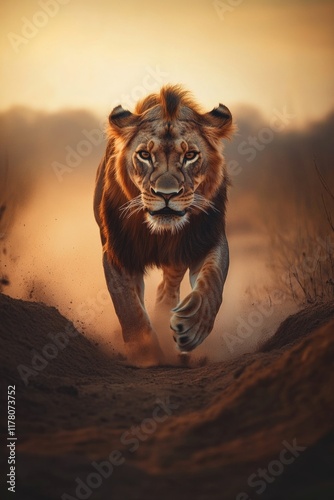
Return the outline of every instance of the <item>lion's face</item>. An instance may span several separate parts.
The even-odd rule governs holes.
[[[173,119],[163,119],[157,105],[139,114],[135,115],[119,107],[114,110],[109,118],[114,132],[118,131],[115,143],[116,177],[129,201],[122,208],[123,217],[131,217],[135,212],[143,211],[146,222],[152,233],[167,231],[174,233],[182,229],[189,221],[190,214],[213,208],[212,200],[225,176],[224,160],[222,153],[222,134],[227,135],[227,129],[223,125],[231,122],[231,115],[224,105],[210,113],[201,115],[187,107],[179,110],[178,116]]]
[[[208,158],[207,146],[200,134],[189,131],[185,125],[176,124],[173,126],[163,125],[149,134],[145,131],[140,131],[131,144],[128,161],[128,174],[140,191],[140,201],[136,199],[129,203],[129,208],[141,205],[145,213],[145,218],[152,232],[159,232],[167,230],[174,232],[180,230],[189,219],[189,213],[204,210],[210,206],[210,200],[201,194],[200,185],[204,179]]]

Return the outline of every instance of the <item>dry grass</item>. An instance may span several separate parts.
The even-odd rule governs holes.
[[[308,197],[305,191],[305,197],[306,202],[303,210],[296,215],[291,210],[290,219],[285,221],[284,231],[281,220],[277,230],[277,224],[271,228],[271,245],[270,258],[276,281],[278,280],[287,295],[299,304],[323,302],[334,300],[334,226],[332,213],[334,208],[334,196],[329,184],[315,162],[315,168],[318,184],[313,186],[313,197]]]

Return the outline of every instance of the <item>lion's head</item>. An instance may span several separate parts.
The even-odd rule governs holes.
[[[109,115],[109,135],[112,142],[112,154],[109,159],[117,181],[127,200],[121,209],[123,218],[129,218],[142,211],[151,234],[164,232],[177,233],[189,222],[191,214],[202,212],[215,208],[213,201],[222,183],[227,182],[223,153],[222,139],[230,135],[233,127],[231,114],[227,107],[221,104],[210,112],[204,113],[187,92],[178,86],[164,86],[159,94],[152,94],[137,104],[134,114],[118,106]]]

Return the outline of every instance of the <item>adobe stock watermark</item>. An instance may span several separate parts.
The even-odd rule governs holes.
[[[40,353],[35,349],[30,350],[32,355],[30,365],[21,364],[17,366],[17,369],[23,382],[27,387],[29,384],[29,378],[37,376],[41,372],[48,366],[50,361],[56,359],[61,351],[63,351],[68,345],[71,339],[80,335],[80,334],[73,325],[69,322],[66,326],[64,331],[55,333],[48,333],[47,336],[51,341],[44,345]]]
[[[286,297],[285,293],[278,289],[271,292],[269,304],[268,300],[264,300],[257,304],[254,309],[245,316],[240,315],[236,317],[237,325],[235,334],[231,334],[227,331],[222,337],[222,339],[231,354],[233,354],[236,347],[242,344],[256,331],[264,324],[266,320],[273,315],[276,306],[281,305],[284,301]]]
[[[43,28],[48,24],[49,20],[57,15],[61,6],[66,5],[71,1],[69,0],[40,0],[38,3],[40,9],[36,11],[30,19],[26,17],[21,17],[22,24],[20,34],[13,32],[8,32],[7,37],[14,51],[18,53],[21,47],[27,45],[29,41],[36,37]]]
[[[307,447],[297,444],[297,439],[293,439],[291,444],[285,440],[282,443],[283,447],[277,459],[270,462],[267,467],[263,469],[259,468],[255,473],[251,474],[248,478],[247,483],[249,487],[254,488],[257,495],[261,495],[266,490],[267,486],[273,483],[277,477],[284,473],[285,467],[292,464],[299,457],[301,453],[305,451]],[[245,492],[241,492],[237,495],[235,500],[252,500],[250,496]]]
[[[75,146],[67,145],[65,148],[65,157],[63,161],[52,161],[51,166],[58,181],[62,183],[65,174],[69,174],[79,167],[84,159],[90,156],[95,148],[99,147],[105,140],[105,132],[106,124],[104,119],[98,128],[94,128],[90,130],[85,129],[81,130],[82,138]],[[121,103],[128,108],[132,109],[138,101],[152,92],[158,91],[163,84],[166,83],[169,74],[161,70],[159,66],[153,67],[148,66],[145,68],[146,72],[139,85],[134,86],[129,93],[125,93],[112,103],[110,107],[112,109]]]
[[[91,155],[94,149],[102,144],[105,140],[105,136],[103,131],[104,127],[104,123],[100,128],[95,128],[88,130],[84,128],[81,132],[83,138],[73,147],[68,144],[65,148],[65,161],[63,162],[53,161],[51,166],[58,181],[62,182],[65,174],[72,173],[82,163],[83,159]]]
[[[301,290],[305,292],[301,279],[305,282],[306,279],[313,279],[312,277],[320,267],[322,263],[330,262],[331,257],[334,253],[334,236],[330,234],[324,239],[318,235],[315,240],[316,245],[313,249],[312,255],[302,254],[302,261],[295,264],[291,264],[288,271],[283,275],[282,279],[283,283],[288,284],[295,298]]]
[[[122,94],[119,100],[117,100],[112,103],[112,107],[115,107],[121,103],[130,109],[134,107],[138,100],[142,99],[147,95],[152,92],[158,91],[163,84],[168,82],[166,81],[169,77],[169,73],[161,70],[159,66],[153,67],[148,66],[145,68],[146,74],[142,79],[140,85],[134,86],[130,92],[126,94]]]
[[[95,320],[96,316],[103,311],[105,307],[111,305],[111,298],[109,293],[106,288],[101,288],[94,297],[89,297],[82,302],[76,309],[76,318],[78,318],[78,321],[84,322],[91,323]]]
[[[245,160],[249,163],[255,160],[258,153],[263,151],[274,139],[276,134],[282,132],[297,115],[288,112],[286,106],[280,111],[274,108],[273,114],[267,127],[262,127],[258,132],[256,136],[250,136],[239,144],[237,150],[241,156],[246,156]],[[227,164],[227,170],[230,176],[234,177],[238,175],[242,172],[243,168],[237,160],[230,160]]]
[[[151,435],[155,433],[159,425],[163,423],[172,416],[174,410],[178,409],[179,403],[172,403],[169,396],[166,398],[157,398],[155,402],[156,405],[153,410],[150,418],[145,418],[139,425],[133,426],[129,429],[123,432],[120,438],[120,443],[125,446],[128,452],[133,453],[137,451],[141,443],[147,440]],[[103,481],[110,478],[116,468],[124,464],[126,459],[123,453],[118,449],[113,449],[106,460],[98,462],[96,461],[91,462],[92,471],[84,479],[80,477],[76,477],[75,482],[75,496],[66,493],[62,493],[61,500],[87,500],[92,494],[96,490],[102,485]]]
[[[212,4],[215,10],[219,17],[221,21],[225,20],[225,17],[227,13],[231,13],[232,12],[245,1],[243,0],[224,0],[226,1],[218,0],[213,0]]]

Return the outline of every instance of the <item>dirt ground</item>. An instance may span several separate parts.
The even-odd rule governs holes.
[[[334,303],[311,307],[285,320],[271,338],[254,353],[244,354],[235,359],[194,368],[169,366],[141,369],[127,366],[116,356],[107,356],[92,342],[75,330],[72,324],[55,309],[36,302],[25,302],[0,294],[1,375],[2,385],[2,417],[6,406],[7,385],[15,385],[16,415],[16,495],[6,490],[1,497],[23,500],[83,499],[104,500],[189,500],[254,500],[328,500],[334,498],[334,465],[332,459],[334,448],[334,369]],[[7,463],[8,453],[6,447],[7,429],[5,425],[1,449]]]

